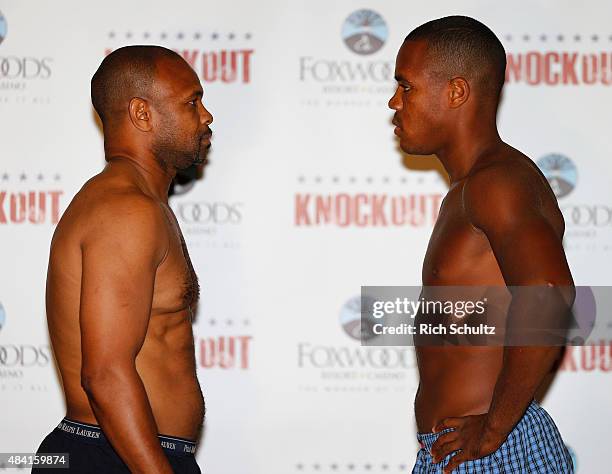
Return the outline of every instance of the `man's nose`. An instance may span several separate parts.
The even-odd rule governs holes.
[[[213,121],[213,117],[211,113],[202,105],[201,122],[206,125],[210,125]]]
[[[401,107],[402,105],[401,98],[400,98],[398,93],[399,93],[400,88],[398,87],[388,103],[388,107],[391,109],[398,111]]]

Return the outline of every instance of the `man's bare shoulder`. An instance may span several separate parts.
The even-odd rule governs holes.
[[[508,146],[508,151],[493,158],[470,174],[464,185],[463,192],[463,203],[466,211],[473,221],[490,222],[515,219],[532,212],[540,212],[545,202],[555,199],[548,183],[533,161],[523,154]]]
[[[100,173],[86,182],[73,199],[58,226],[58,230],[65,235],[69,235],[81,243],[102,238],[110,233],[128,237],[132,235],[146,235],[152,237],[163,235],[167,222],[161,203],[145,193],[136,185],[125,180]]]
[[[490,189],[497,186],[519,189],[531,188],[535,187],[540,188],[545,187],[546,180],[536,164],[526,155],[511,147],[507,146],[504,150],[493,156],[471,173],[467,180],[470,187],[477,188]]]

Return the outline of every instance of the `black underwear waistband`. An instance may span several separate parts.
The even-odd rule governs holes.
[[[59,423],[56,429],[67,435],[93,444],[106,445],[110,444],[99,426],[75,421],[65,418]],[[160,445],[165,452],[170,455],[178,455],[183,456],[194,455],[196,448],[196,443],[186,439],[162,435],[158,435]]]

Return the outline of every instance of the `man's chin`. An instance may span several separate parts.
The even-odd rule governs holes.
[[[210,145],[209,143],[208,146],[202,146],[197,154],[196,154],[191,163],[190,166],[198,166],[205,165],[209,162],[207,158]]]
[[[210,146],[208,146],[199,154],[194,162],[194,164],[198,165],[207,164],[208,162],[208,154]]]
[[[402,140],[399,141],[399,146],[402,151],[407,154],[419,154],[415,152],[415,148]]]
[[[409,155],[413,155],[426,156],[432,154],[432,152],[426,151],[421,147],[416,146],[413,144],[406,143],[404,140],[400,140],[399,145],[400,149],[405,153]]]
[[[405,153],[407,153],[411,154],[412,152],[410,151],[412,148],[405,138],[400,135],[398,135],[397,137],[396,135],[397,143],[398,147]]]
[[[201,155],[200,155],[192,162],[192,166],[199,167],[203,167],[207,165],[208,165],[209,161],[208,160],[208,155],[209,154],[205,153]]]
[[[195,159],[191,159],[190,161],[182,163],[178,163],[176,166],[177,171],[181,171],[186,170],[192,167],[196,167],[200,166],[206,162],[205,158],[199,158]]]

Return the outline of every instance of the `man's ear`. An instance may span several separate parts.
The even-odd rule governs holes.
[[[152,127],[150,107],[146,100],[141,98],[135,97],[130,100],[129,107],[129,116],[132,123],[138,130],[145,132],[150,131]]]
[[[455,77],[449,81],[449,93],[448,97],[449,101],[448,103],[451,108],[457,108],[464,104],[468,99],[470,95],[470,87],[468,82],[464,78],[460,77]]]

